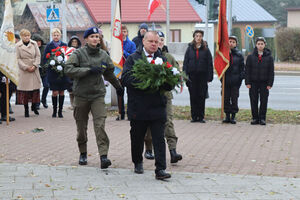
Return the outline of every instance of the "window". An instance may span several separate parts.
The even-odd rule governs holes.
[[[169,42],[181,42],[181,30],[179,29],[170,29],[170,35]]]

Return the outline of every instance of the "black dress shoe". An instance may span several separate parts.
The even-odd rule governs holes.
[[[42,102],[44,108],[48,108],[48,106],[46,102]]]
[[[199,122],[201,121],[198,119],[192,119],[190,122],[192,123]]]
[[[266,121],[262,119],[261,121],[260,119],[260,125],[266,125]]]
[[[103,155],[100,157],[101,165],[101,169],[105,169],[109,167],[111,165],[111,161],[107,158],[107,155]]]
[[[153,154],[152,155],[152,150],[146,150],[144,154],[144,156],[146,159],[153,160],[155,158]]]
[[[251,125],[255,125],[259,124],[259,120],[257,119],[252,119],[251,124]]]
[[[15,121],[15,118],[11,117],[9,117],[9,121],[12,122],[10,121]],[[5,117],[2,117],[1,119],[2,121],[6,121],[7,119],[6,115]]]
[[[165,172],[165,170],[160,170],[156,172],[156,179],[158,180],[162,180],[166,179],[171,178],[171,174]]]
[[[173,150],[170,150],[171,161],[169,162],[174,163],[176,163],[180,160],[182,160],[182,155],[178,154],[176,151],[176,149],[171,149]]]
[[[138,174],[143,174],[144,173],[143,164],[144,163],[138,163],[133,165],[135,166],[134,171],[134,172]]]
[[[85,152],[86,153],[81,153],[80,156],[79,161],[79,165],[87,165],[87,153]]]
[[[121,117],[119,115],[116,119],[117,121],[122,120],[126,119],[125,118],[124,114],[123,116],[122,114]]]
[[[201,123],[205,123],[207,122],[203,119],[200,119],[199,122]]]

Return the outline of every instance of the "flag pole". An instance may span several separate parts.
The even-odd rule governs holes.
[[[6,122],[8,126],[9,124],[9,87],[8,78],[6,78]]]
[[[222,121],[224,117],[224,103],[225,89],[225,74],[224,72],[222,79],[222,93],[221,108],[221,117],[220,115]]]

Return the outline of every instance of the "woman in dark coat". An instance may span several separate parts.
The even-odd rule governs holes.
[[[245,79],[245,83],[249,91],[250,101],[251,105],[252,119],[251,124],[254,125],[258,124],[262,125],[266,125],[266,119],[267,107],[269,92],[273,85],[274,79],[274,62],[273,58],[269,49],[265,48],[266,44],[266,40],[262,37],[258,37],[256,40],[256,46],[252,54],[247,57],[245,70],[246,72]],[[258,100],[260,100],[260,107],[258,110]]]
[[[188,75],[189,79],[187,83],[190,95],[191,115],[192,119],[191,122],[196,122],[205,123],[204,117],[205,115],[205,101],[208,89],[208,82],[211,82],[213,79],[213,70],[212,57],[209,49],[206,44],[203,40],[204,32],[201,30],[196,30],[193,34],[193,41],[189,45],[186,51],[184,59],[183,67],[183,71]]]
[[[63,118],[62,112],[64,101],[65,96],[64,95],[64,90],[68,89],[70,82],[69,78],[67,76],[63,75],[63,77],[60,77],[58,73],[52,69],[50,65],[49,65],[47,69],[47,75],[49,83],[50,89],[51,91],[52,89],[52,98],[53,112],[52,116],[53,118],[57,117],[57,103],[59,100],[59,105],[58,116],[59,118]],[[55,49],[58,47],[67,46],[67,44],[61,41],[60,40],[61,36],[61,32],[59,29],[55,28],[52,31],[52,36],[53,40],[49,43],[47,45],[45,49],[43,60],[43,63],[47,63],[47,60],[46,55],[51,52],[51,50]],[[59,99],[58,97],[59,94]]]

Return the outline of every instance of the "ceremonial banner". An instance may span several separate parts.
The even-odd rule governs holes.
[[[148,21],[150,21],[150,18],[152,14],[157,7],[161,5],[161,1],[159,0],[151,0],[149,1],[148,10]]]
[[[228,29],[226,17],[226,0],[220,0],[219,7],[218,28],[217,37],[216,52],[216,56],[214,62],[214,66],[218,76],[220,80],[229,66],[229,59],[230,61],[229,55],[230,49],[229,44],[228,33]]]
[[[18,85],[18,69],[16,56],[15,43],[14,30],[13,17],[13,13],[10,0],[5,0],[5,8],[3,21],[0,32],[0,71],[13,82],[17,85]]]
[[[121,26],[122,27],[121,21],[120,4],[119,0],[117,0],[115,9],[115,13],[113,25],[112,36],[111,54],[111,58],[115,66],[115,70],[114,72],[117,78],[118,78],[121,76],[123,68],[124,61],[123,54],[123,42]]]

